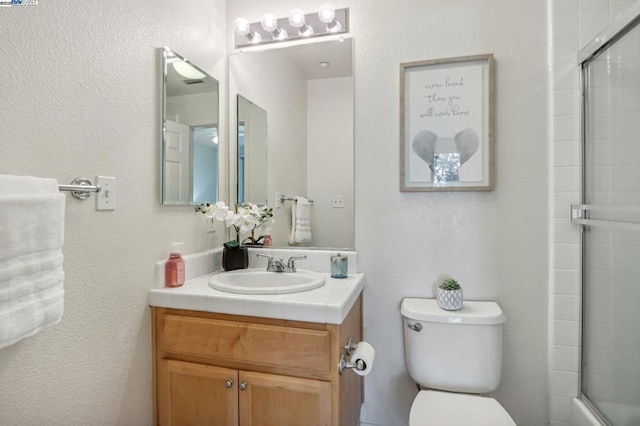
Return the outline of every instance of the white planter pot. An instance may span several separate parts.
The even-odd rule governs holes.
[[[452,290],[446,290],[438,287],[437,292],[437,301],[438,305],[441,309],[446,310],[452,311],[461,309],[463,305],[463,294],[462,289]]]

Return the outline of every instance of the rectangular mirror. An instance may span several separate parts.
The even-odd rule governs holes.
[[[308,247],[352,249],[354,245],[353,186],[353,40],[336,38],[330,40],[281,46],[272,45],[268,49],[248,50],[231,54],[229,58],[230,130],[230,149],[231,185],[236,184],[237,192],[232,191],[232,203],[249,201],[258,204],[266,204],[274,208],[274,223],[270,225],[274,247]],[[288,200],[281,203],[276,194],[291,198],[301,196],[314,200],[311,209],[311,241],[293,245],[289,243],[292,227],[292,212],[296,202]],[[267,144],[259,142],[264,151],[257,150],[255,156],[248,147],[245,110],[257,108],[264,113],[266,126],[260,125],[266,133]]]
[[[218,198],[218,137],[219,115],[219,86],[218,81],[167,47],[159,49],[162,66],[162,107],[161,204],[166,205],[196,205],[216,202]]]

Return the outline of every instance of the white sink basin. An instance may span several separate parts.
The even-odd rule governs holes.
[[[215,289],[226,292],[244,294],[276,294],[293,293],[311,290],[322,286],[326,283],[323,276],[314,272],[305,270],[299,270],[294,273],[267,272],[265,269],[244,269],[218,273],[212,276],[209,281],[209,286]]]

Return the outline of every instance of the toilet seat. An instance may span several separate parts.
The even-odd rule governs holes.
[[[516,424],[507,412],[495,399],[476,395],[454,393],[430,390],[423,390],[418,393],[412,405],[410,413],[409,426],[466,426],[470,425],[479,426],[516,426]]]

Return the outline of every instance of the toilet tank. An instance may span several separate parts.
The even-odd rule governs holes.
[[[439,308],[435,299],[404,298],[401,305],[403,321],[406,364],[411,377],[422,387],[464,393],[485,393],[493,391],[498,387],[501,375],[503,325],[506,319],[500,308],[495,302],[483,301],[465,301],[462,309],[455,311],[447,311]]]

